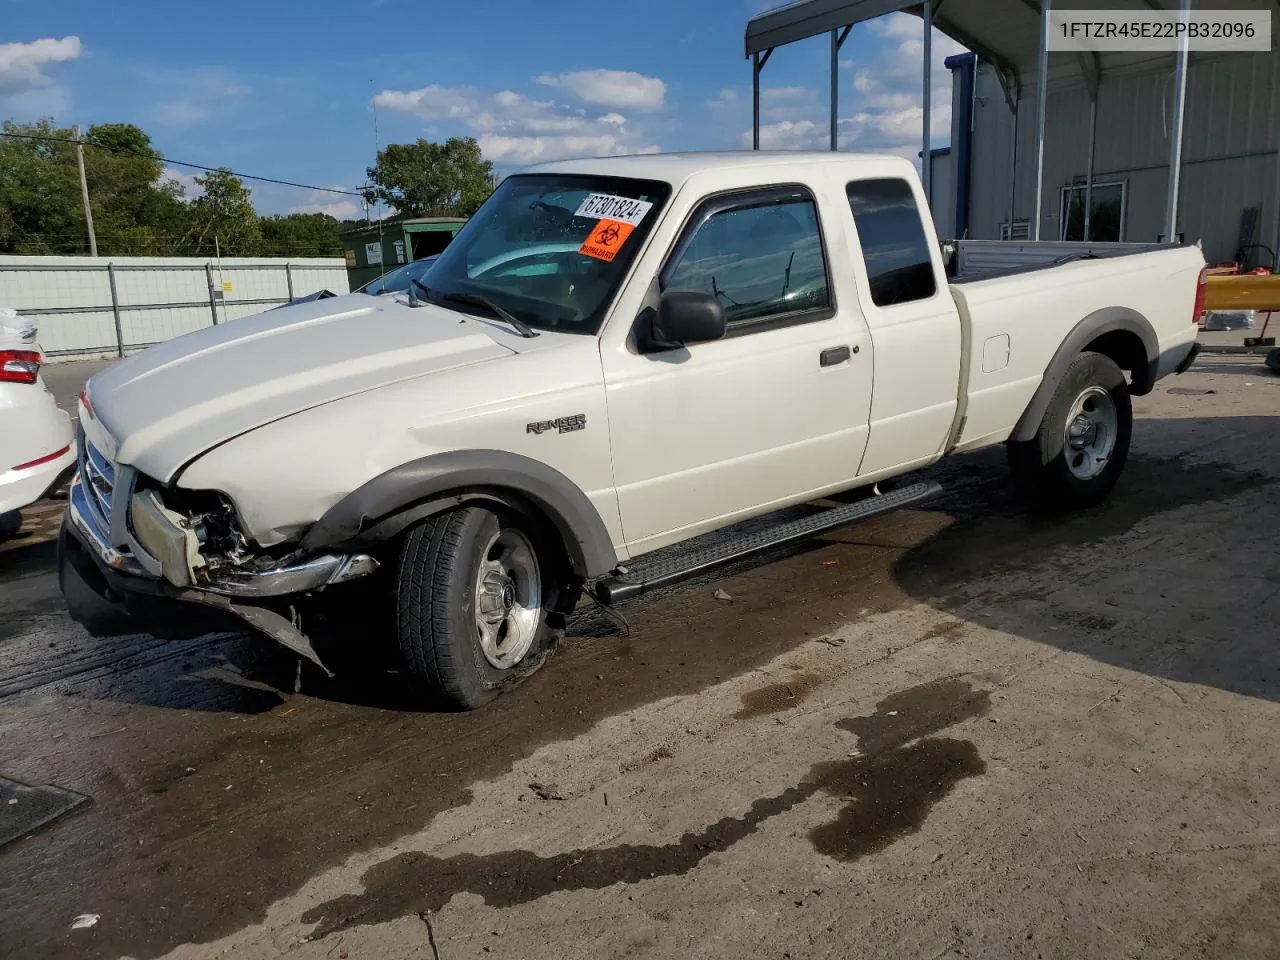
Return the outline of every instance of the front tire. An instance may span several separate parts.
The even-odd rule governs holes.
[[[1053,512],[1062,512],[1094,506],[1107,498],[1123,470],[1130,445],[1133,419],[1131,400],[1125,375],[1111,359],[1099,353],[1084,352],[1069,365],[1048,406],[1033,440],[1008,443],[1009,464],[1015,484],[1038,509]]]
[[[406,668],[430,706],[466,711],[477,708],[540,668],[560,638],[550,606],[556,570],[540,550],[533,526],[521,518],[479,507],[466,507],[431,517],[409,530],[401,548],[396,588],[397,639]]]

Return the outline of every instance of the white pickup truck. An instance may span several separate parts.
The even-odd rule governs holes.
[[[359,583],[385,601],[406,668],[435,705],[475,708],[543,663],[585,586],[607,604],[760,549],[929,497],[936,483],[885,483],[949,454],[1005,443],[1015,480],[1045,507],[1085,507],[1106,498],[1125,462],[1132,424],[1130,398],[1192,363],[1205,274],[1197,245],[939,244],[912,164],[890,156],[785,153],[668,154],[542,164],[506,178],[409,294],[376,298],[359,293],[290,306],[162,342],[93,376],[80,400],[80,465],[60,543],[64,591],[120,602],[142,593],[222,607],[324,667],[307,636],[308,603],[337,603]],[[831,511],[665,556],[653,551],[798,503],[846,491],[866,491]]]

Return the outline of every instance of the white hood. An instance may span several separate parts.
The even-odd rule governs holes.
[[[487,324],[430,304],[412,308],[401,300],[354,294],[283,307],[174,338],[117,363],[91,378],[87,387],[94,415],[117,443],[116,458],[165,483],[187,462],[216,445],[255,428],[309,408],[384,385],[459,366],[511,355],[515,352],[497,342]]]

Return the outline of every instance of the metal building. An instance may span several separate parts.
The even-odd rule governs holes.
[[[340,239],[343,247],[350,288],[354,290],[400,265],[441,252],[466,222],[466,217],[423,217],[401,220],[389,220],[382,223],[355,228],[342,233]]]
[[[1280,241],[1280,52],[1200,55],[1189,55],[1176,232],[1189,241],[1201,240],[1209,263],[1233,260],[1239,247],[1250,264],[1271,266]],[[1165,236],[1175,69],[1167,55],[1106,69],[1097,85],[1090,240],[1151,242]],[[1033,110],[1010,111],[993,65],[979,61],[970,102],[962,102],[962,83],[953,85],[953,144],[959,144],[964,123],[971,113],[971,151],[969,155],[969,236],[987,239],[1030,234],[1033,216],[1035,128]],[[1046,106],[1041,239],[1083,239],[1092,102],[1086,81],[1078,75],[1051,73]]]
[[[1271,266],[1280,242],[1280,51],[1257,53],[1107,53],[1074,54],[1047,52],[1048,8],[1152,11],[1261,10],[1270,16],[1276,37],[1277,0],[930,0],[799,0],[751,18],[746,28],[745,53],[752,61],[757,104],[760,74],[775,46],[829,34],[833,131],[837,115],[837,53],[851,26],[898,10],[921,16],[927,52],[931,24],[974,52],[947,59],[953,78],[951,153],[947,161],[949,211],[934,218],[954,224],[944,235],[978,238],[1082,239],[1087,225],[1092,240],[1153,241],[1173,235],[1202,242],[1209,262],[1230,261],[1243,246],[1248,263]],[[930,181],[937,166],[928,136],[922,135],[926,190],[942,203]],[[927,56],[922,68],[923,90],[931,88]]]

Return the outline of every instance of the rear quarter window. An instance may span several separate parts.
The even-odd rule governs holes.
[[[907,181],[895,178],[852,181],[846,188],[866,267],[873,304],[882,307],[930,298],[936,293],[936,282],[929,243],[913,193]]]

